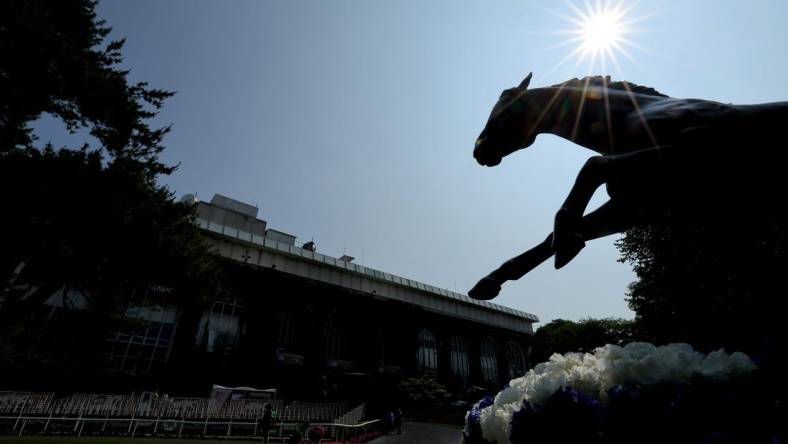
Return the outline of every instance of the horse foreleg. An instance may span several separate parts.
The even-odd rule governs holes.
[[[656,147],[619,155],[595,156],[589,159],[581,169],[575,182],[568,196],[556,214],[553,233],[553,249],[555,253],[555,267],[560,268],[570,261],[584,247],[584,240],[581,231],[581,221],[588,204],[597,188],[601,185],[615,180],[618,187],[625,188],[629,194],[636,194],[640,186],[644,185],[645,177],[655,177],[654,173],[664,170],[667,164],[666,154],[676,152],[674,147]],[[618,210],[624,212],[626,205],[622,204]]]
[[[552,244],[553,238],[552,232],[545,240],[533,248],[507,261],[498,268],[482,279],[469,291],[468,295],[476,299],[490,300],[499,294],[502,284],[510,280],[517,280],[554,255]],[[628,211],[613,198],[594,211],[583,217],[580,224],[580,233],[584,242],[626,230],[632,226],[634,222],[633,213]]]
[[[552,245],[555,256],[555,267],[560,268],[570,261],[584,247],[585,243],[580,227],[583,215],[595,191],[608,180],[611,156],[594,156],[586,161],[581,169],[569,194],[555,216]]]
[[[498,295],[504,282],[511,280],[517,280],[542,263],[553,255],[552,240],[552,232],[544,241],[533,248],[507,261],[498,268],[479,281],[467,294],[474,299],[491,300]]]

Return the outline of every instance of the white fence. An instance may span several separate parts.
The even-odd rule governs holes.
[[[347,412],[344,404],[296,402],[286,405],[280,400],[230,400],[215,406],[209,398],[177,398],[165,396],[139,395],[79,394],[57,397],[52,393],[0,392],[0,433],[22,434],[27,433],[92,434],[134,436],[151,435],[215,437],[249,437],[258,435],[258,419],[262,416],[265,403],[271,403],[276,416],[277,429],[272,432],[273,437],[285,437],[302,422],[306,421],[313,425],[320,425],[331,438],[361,438],[375,433],[379,426],[378,422],[359,423],[363,415],[363,404]]]

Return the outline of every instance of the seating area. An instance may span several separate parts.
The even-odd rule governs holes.
[[[365,410],[365,404],[362,404],[349,411],[334,421],[336,424],[353,425],[360,423],[364,416]]]
[[[380,420],[361,422],[365,409],[363,404],[349,410],[341,403],[286,402],[278,399],[264,400],[231,399],[217,406],[212,398],[181,398],[147,392],[137,395],[90,394],[84,393],[61,396],[51,393],[23,392],[0,392],[0,434],[11,434],[20,436],[24,434],[106,435],[136,437],[149,436],[214,438],[251,438],[260,436],[258,421],[262,416],[265,404],[271,404],[275,415],[275,428],[270,434],[273,441],[284,440],[304,422],[320,427],[325,431],[327,440],[364,442],[379,433]]]
[[[0,416],[28,415],[41,416],[70,417],[167,418],[208,418],[226,420],[255,420],[262,416],[265,403],[271,403],[278,421],[291,422],[332,422],[345,413],[345,405],[340,403],[320,403],[294,402],[286,405],[282,400],[229,400],[216,406],[210,398],[182,398],[156,395],[149,393],[139,395],[77,394],[59,397],[52,393],[14,392],[0,392]]]

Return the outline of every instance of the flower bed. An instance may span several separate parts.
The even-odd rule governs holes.
[[[631,443],[726,442],[773,442],[777,411],[782,409],[759,384],[756,367],[744,353],[729,354],[721,350],[704,355],[686,344],[672,344],[658,347],[647,343],[633,343],[623,347],[608,344],[590,353],[556,354],[520,378],[515,379],[494,398],[488,397],[478,402],[467,414],[464,435],[466,444],[515,444],[549,442]]]

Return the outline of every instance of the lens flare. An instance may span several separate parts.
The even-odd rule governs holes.
[[[582,50],[586,53],[598,53],[608,51],[619,43],[626,30],[622,23],[622,18],[620,12],[612,9],[597,11],[583,17],[580,31]]]
[[[662,12],[650,6],[648,12],[642,11],[642,4],[634,0],[564,0],[568,12],[547,8],[539,8],[543,11],[564,19],[571,27],[554,31],[554,33],[568,37],[547,48],[551,49],[570,45],[574,47],[548,71],[548,75],[568,64],[572,67],[568,71],[574,71],[586,64],[588,74],[607,72],[611,67],[620,70],[620,58],[624,58],[639,68],[643,68],[629,51],[633,49],[643,51],[655,55],[660,55],[636,43],[631,39],[644,31],[639,24],[645,20]]]

